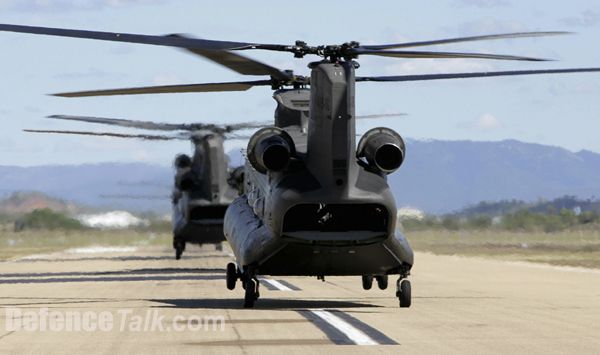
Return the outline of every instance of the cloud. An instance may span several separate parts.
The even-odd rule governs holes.
[[[470,7],[489,8],[502,7],[511,5],[511,2],[508,0],[457,0],[454,2],[461,6]]]
[[[588,10],[582,12],[579,16],[569,17],[561,19],[560,22],[568,26],[577,27],[592,27],[600,24],[600,11]]]
[[[497,118],[494,115],[487,113],[485,114],[484,114],[476,120],[475,125],[478,128],[482,130],[492,130],[500,127],[501,125]]]
[[[502,128],[501,122],[493,115],[489,113],[485,113],[478,118],[474,120],[466,122],[462,122],[457,125],[458,128],[473,130],[473,129],[481,131],[490,131]]]
[[[166,0],[5,0],[0,3],[0,10],[5,11],[32,13],[51,13],[77,11],[95,11],[110,8],[119,8],[131,5],[142,5],[164,3]]]

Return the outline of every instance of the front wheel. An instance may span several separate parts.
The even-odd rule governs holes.
[[[235,264],[233,263],[229,263],[227,264],[226,275],[226,281],[227,289],[231,290],[235,289],[235,287],[237,279],[237,268]]]

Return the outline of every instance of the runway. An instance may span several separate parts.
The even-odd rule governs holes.
[[[239,284],[232,292],[225,288],[225,266],[232,258],[229,253],[190,246],[181,260],[176,261],[169,248],[110,248],[83,249],[0,262],[0,353],[58,353],[115,354],[128,353],[158,354],[181,353],[254,354],[360,353],[473,354],[563,354],[567,353],[596,354],[600,353],[600,271],[417,253],[415,266],[412,273],[413,301],[411,309],[400,309],[395,294],[395,279],[391,279],[388,290],[362,290],[360,277],[329,277],[323,282],[314,278],[292,277],[268,277],[261,281],[260,298],[253,309],[242,309],[243,290]],[[71,319],[87,316],[97,320],[103,315],[113,320],[93,329],[74,329],[64,320],[52,329],[40,322],[47,313]],[[25,323],[33,312],[37,317],[37,326]]]

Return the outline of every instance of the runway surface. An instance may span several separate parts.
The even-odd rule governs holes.
[[[465,354],[600,354],[600,271],[425,254],[417,253],[412,276],[413,303],[410,309],[400,309],[395,294],[395,279],[391,279],[388,290],[362,290],[360,277],[328,277],[324,283],[315,278],[291,277],[266,278],[261,284],[261,296],[254,309],[242,309],[243,291],[239,284],[233,292],[225,289],[224,268],[232,258],[229,253],[215,251],[211,246],[200,249],[191,245],[181,261],[174,260],[172,250],[165,248],[109,248],[83,249],[0,262],[0,353],[152,354],[189,353],[254,354],[360,353]],[[96,330],[76,328],[65,319],[87,319]],[[52,330],[40,322],[47,312],[56,318],[45,318],[46,322],[56,321]],[[38,323],[26,323],[33,312],[38,316]],[[102,326],[98,317],[105,317]]]

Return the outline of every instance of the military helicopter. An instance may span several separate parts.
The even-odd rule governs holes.
[[[38,133],[69,134],[141,139],[150,141],[163,140],[191,140],[194,152],[192,157],[185,154],[178,154],[174,160],[175,176],[172,197],[173,246],[176,259],[180,259],[187,243],[202,244],[215,244],[218,250],[222,250],[221,242],[225,240],[223,233],[223,218],[227,207],[238,195],[243,185],[242,167],[229,168],[228,159],[223,146],[224,140],[230,138],[247,140],[247,136],[235,135],[235,131],[264,127],[265,122],[256,122],[238,123],[225,126],[205,123],[177,124],[94,117],[59,115],[53,115],[48,118],[55,119],[112,125],[149,130],[173,131],[178,133],[173,135],[126,134],[106,132],[51,130],[40,130],[26,129],[25,132]]]
[[[259,296],[258,275],[281,275],[316,276],[321,279],[328,275],[361,276],[364,289],[371,289],[374,278],[381,289],[388,288],[388,275],[397,275],[396,292],[400,307],[409,307],[411,303],[411,284],[407,279],[414,262],[413,252],[406,238],[396,230],[396,207],[394,198],[386,180],[387,175],[397,170],[405,159],[405,145],[400,135],[388,128],[375,128],[364,134],[356,147],[355,82],[397,82],[524,75],[600,72],[600,68],[584,68],[386,76],[355,76],[359,56],[370,55],[398,58],[469,58],[541,62],[545,59],[508,55],[428,51],[414,51],[414,47],[486,40],[560,35],[566,32],[524,32],[378,45],[362,45],[357,42],[349,42],[338,45],[309,46],[301,40],[289,45],[207,40],[185,37],[180,35],[156,36],[8,25],[0,25],[0,30],[8,31],[176,47],[183,48],[247,75],[268,75],[269,79],[263,80],[121,89],[64,94],[69,97],[123,94],[224,91],[244,91],[255,86],[271,86],[278,105],[275,114],[275,125],[258,130],[249,141],[245,169],[244,194],[234,200],[225,213],[224,224],[225,235],[234,252],[237,264],[227,264],[227,289],[234,289],[238,279],[245,290],[244,307],[252,308]],[[315,54],[322,59],[310,64],[311,77],[300,76],[233,53],[241,50],[261,50],[290,52],[297,58]],[[291,110],[282,103],[303,105],[307,97],[309,103],[308,110]]]

